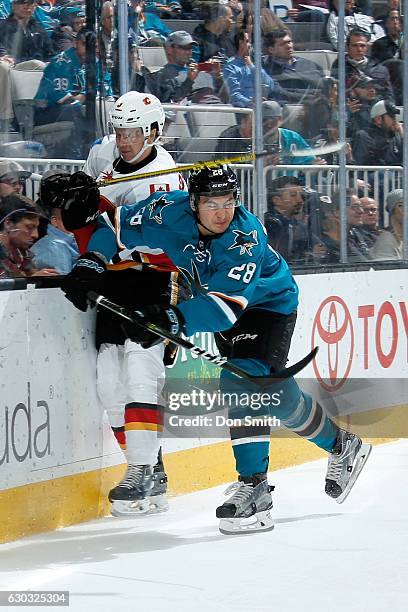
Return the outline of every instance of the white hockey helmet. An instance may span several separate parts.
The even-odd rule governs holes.
[[[111,123],[114,128],[141,128],[144,136],[148,137],[153,127],[157,127],[159,137],[162,133],[165,121],[165,114],[161,103],[157,97],[151,94],[133,91],[130,91],[118,98],[110,114],[110,119]]]

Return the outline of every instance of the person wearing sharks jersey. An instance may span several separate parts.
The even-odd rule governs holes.
[[[161,343],[146,350],[128,337],[127,330],[116,316],[102,308],[98,308],[96,321],[97,369],[97,384],[98,396],[107,412],[114,436],[124,453],[128,464],[128,469],[122,480],[109,494],[112,514],[129,516],[167,509],[167,503],[164,498],[167,480],[159,449],[163,418],[160,393],[165,377],[165,365],[172,356],[172,346]],[[97,180],[122,177],[175,167],[174,159],[158,143],[165,121],[163,106],[154,95],[131,91],[119,97],[111,112],[110,121],[115,133],[92,147],[83,169],[86,174]],[[177,303],[179,287],[177,269],[165,256],[156,254],[154,249],[132,253],[124,247],[116,253],[103,276],[103,292],[107,297],[133,309],[155,301],[165,304]],[[142,200],[153,193],[185,188],[184,180],[178,172],[166,175],[118,183],[100,187],[100,211],[114,211],[117,206]],[[74,232],[83,254],[88,250],[87,244],[94,228],[89,226]],[[79,300],[74,304],[80,308],[86,308],[86,302]]]
[[[266,232],[259,219],[240,204],[236,176],[229,166],[212,167],[190,173],[188,193],[178,191],[151,196],[138,204],[117,208],[114,215],[105,214],[89,245],[97,265],[103,270],[105,260],[114,258],[118,247],[142,251],[152,249],[164,252],[191,282],[193,297],[180,303],[176,307],[153,304],[137,309],[135,316],[143,321],[155,323],[174,334],[184,333],[188,336],[200,331],[215,332],[220,352],[231,362],[254,376],[267,376],[273,371],[281,370],[285,365],[295,325],[298,302],[298,289],[285,260],[268,245]],[[222,533],[241,533],[246,530],[261,531],[273,528],[271,487],[267,483],[270,428],[266,426],[247,426],[245,417],[252,416],[248,403],[240,404],[239,393],[259,393],[259,387],[223,369],[221,373],[221,389],[239,399],[231,409],[231,416],[242,418],[245,425],[231,428],[232,444],[238,476],[234,494],[216,510]],[[276,416],[286,427],[329,453],[325,490],[327,494],[341,502],[349,492],[362,468],[370,450],[357,436],[338,428],[327,416],[321,406],[299,388],[295,380],[291,378],[280,382],[280,405],[267,406],[267,414]],[[160,339],[151,332],[135,325],[134,338],[144,347],[154,346]],[[98,272],[88,275],[87,289],[97,287]],[[255,522],[249,527],[246,519],[250,517]],[[71,274],[74,280],[79,277],[75,270]],[[69,299],[76,296],[66,292]]]

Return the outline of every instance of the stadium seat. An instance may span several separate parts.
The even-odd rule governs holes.
[[[139,47],[138,49],[140,58],[142,61],[144,66],[148,68],[152,72],[159,71],[167,62],[167,57],[165,51],[163,47]]]
[[[204,22],[201,20],[189,20],[167,19],[169,20],[163,19],[163,22],[170,28],[174,31],[186,31],[192,35],[194,29],[200,24]]]
[[[217,112],[205,111],[195,111],[194,113],[190,113],[191,119],[191,125],[194,132],[194,136],[200,138],[212,138],[217,139],[221,132],[227,128],[236,124],[236,117],[234,112],[223,112],[223,107],[217,105]],[[231,109],[233,107],[229,106],[225,108]]]
[[[39,126],[34,126],[34,116],[35,102],[34,97],[37,92],[42,76],[42,71],[30,71],[10,70],[12,98],[14,113],[20,128],[22,135],[25,140],[39,142],[46,148],[48,155],[52,155],[52,149],[58,143],[64,142],[73,136],[75,129],[74,123],[67,121],[55,122]]]
[[[178,163],[194,163],[205,160],[214,159],[214,153],[216,145],[216,139],[196,138],[191,138],[187,139],[180,139],[178,146],[179,150]]]
[[[44,72],[38,70],[28,71],[16,70],[12,69],[10,72],[11,84],[12,98],[18,100],[32,100],[37,92],[43,73]]]
[[[337,57],[337,51],[321,50],[317,50],[315,51],[309,50],[307,51],[296,51],[295,55],[314,62],[320,66],[323,70],[326,76],[330,76],[331,67],[334,61]]]
[[[96,114],[96,138],[103,138],[108,132],[108,128],[109,114],[115,103],[115,100],[110,100],[102,99],[102,104],[100,98],[97,98],[96,101],[95,116]]]
[[[325,29],[326,31],[325,24],[318,22],[314,23],[298,22],[290,22],[287,24],[292,34],[292,38],[296,50],[302,50],[300,49],[308,50],[308,49],[312,50],[323,49],[332,50],[332,45],[326,38]]]

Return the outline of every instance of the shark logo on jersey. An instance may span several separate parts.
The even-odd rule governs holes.
[[[232,230],[235,235],[234,242],[228,249],[229,250],[236,248],[240,248],[240,255],[248,254],[248,255],[252,256],[252,249],[259,244],[257,237],[257,229],[247,233],[238,230]]]
[[[196,264],[191,260],[191,268],[192,272],[190,272],[186,269],[182,267],[178,266],[178,268],[190,285],[192,289],[194,289],[196,293],[203,294],[207,294],[208,284],[202,284],[199,273]]]
[[[155,220],[158,224],[162,224],[163,221],[162,216],[163,209],[170,204],[173,204],[173,202],[166,201],[165,197],[161,195],[161,197],[153,201],[149,206],[150,213],[149,218]]]
[[[187,251],[188,249],[192,249],[194,258],[200,263],[206,262],[206,260],[209,264],[211,260],[211,254],[209,250],[205,249],[203,245],[201,245],[199,241],[198,245],[188,244],[184,247],[183,252]]]

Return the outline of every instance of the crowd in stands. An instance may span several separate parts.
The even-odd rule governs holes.
[[[285,18],[279,19],[268,1],[262,2],[261,19],[263,54],[262,80],[264,159],[266,173],[267,211],[264,218],[271,244],[295,265],[338,263],[340,228],[338,192],[332,187],[330,199],[321,178],[312,181],[313,190],[305,191],[304,174],[275,166],[315,166],[316,173],[326,165],[339,164],[338,60],[334,58],[329,69],[301,53],[315,49],[335,52],[338,47],[338,0],[312,0],[305,5],[299,0],[293,0]],[[85,116],[87,47],[95,48],[97,93],[101,100],[115,100],[120,94],[117,10],[114,0],[102,2],[95,36],[86,31],[85,0],[0,0],[0,132],[16,139],[26,131],[18,119],[12,85],[12,71],[38,71],[40,78],[33,100],[25,101],[30,107],[32,126],[56,135],[51,144],[45,145],[48,158],[85,159],[94,127],[88,124]],[[253,52],[253,0],[128,0],[129,89],[154,93],[162,103],[178,105],[215,105],[254,109],[255,71]],[[385,0],[381,5],[365,0],[346,0],[345,22],[347,131],[346,160],[352,166],[401,166],[403,154],[403,127],[400,121],[404,45],[399,1]],[[6,274],[66,273],[77,255],[74,238],[62,228],[58,210],[45,211],[22,195],[28,173],[6,159],[0,163],[0,280]],[[402,258],[402,190],[389,191],[384,182],[384,173],[373,171],[347,192],[347,233],[349,262]],[[253,115],[235,113],[236,123],[214,133],[211,157],[221,158],[253,151]],[[162,65],[153,67],[143,64],[143,48],[159,48],[163,51]],[[321,38],[298,42],[296,28],[318,26]],[[291,121],[290,105],[297,106],[296,122]],[[328,152],[314,155],[313,146]],[[373,200],[374,177],[379,187]],[[13,205],[20,212],[12,214]],[[168,126],[173,114],[168,113]]]

